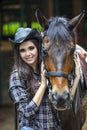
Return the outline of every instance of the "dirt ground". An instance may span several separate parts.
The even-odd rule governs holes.
[[[14,110],[12,106],[2,106],[4,107],[0,107],[0,130],[14,130]],[[84,125],[82,130],[87,130],[87,117],[86,120],[85,125]],[[84,103],[87,103],[87,94],[84,100]],[[87,116],[87,111],[86,113],[86,118]],[[86,107],[87,107],[87,106],[86,105]],[[86,108],[86,110],[87,110],[87,109]]]
[[[14,130],[14,121],[13,108],[12,106],[2,106],[4,107],[0,107],[0,130]]]
[[[85,109],[86,109],[86,120],[84,124],[82,130],[87,130],[87,94],[84,96],[84,99],[83,99],[83,104],[85,106]],[[87,93],[87,92],[86,92]]]

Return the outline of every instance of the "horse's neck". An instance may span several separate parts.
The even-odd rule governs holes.
[[[78,123],[81,123],[77,120],[80,119],[80,115],[79,111],[77,115],[74,115],[73,110],[71,109],[69,110],[58,112],[60,121],[61,129],[64,130],[81,130],[80,128],[80,124]]]

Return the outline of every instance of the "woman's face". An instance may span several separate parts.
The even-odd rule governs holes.
[[[35,70],[36,68],[38,55],[38,51],[36,46],[35,45],[32,41],[28,40],[29,41],[26,41],[20,44],[19,48],[19,52],[21,57],[23,61],[29,65]]]

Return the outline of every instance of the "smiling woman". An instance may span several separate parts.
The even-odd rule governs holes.
[[[12,70],[9,82],[9,90],[11,97],[13,100],[13,102],[17,102],[18,104],[18,109],[20,117],[20,130],[60,130],[60,127],[58,123],[58,120],[53,112],[53,108],[50,107],[50,102],[48,96],[48,92],[46,88],[47,87],[46,82],[44,65],[42,61],[41,63],[42,54],[41,56],[42,50],[42,38],[40,34],[36,29],[26,28],[19,28],[16,33],[14,39],[15,40],[9,39],[12,44],[14,51],[14,63],[13,70]],[[50,119],[50,123],[49,121]]]

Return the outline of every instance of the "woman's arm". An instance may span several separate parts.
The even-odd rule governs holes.
[[[35,95],[33,98],[33,100],[37,105],[38,106],[39,106],[43,98],[46,88],[46,84],[45,71],[43,62],[42,61],[41,68],[41,81],[40,86]]]
[[[71,95],[72,93],[72,98],[74,98],[76,92],[76,88],[77,89],[80,78],[81,70],[80,60],[78,54],[74,56],[75,66],[75,77],[74,82],[72,88],[72,92]]]
[[[44,66],[42,63],[41,72],[41,84],[36,93],[34,97],[33,98],[32,100],[30,97],[29,91],[28,93],[26,89],[23,85],[22,86],[20,79],[18,77],[18,72],[15,73],[11,75],[10,80],[10,90],[9,88],[12,97],[14,101],[14,102],[18,102],[19,105],[18,110],[20,112],[27,118],[31,119],[35,118],[36,114],[37,110],[38,112],[39,106],[43,98],[46,88],[46,82],[45,73]]]
[[[18,72],[16,71],[12,73],[9,80],[9,90],[11,97],[11,98],[14,103],[18,103],[18,111],[23,114],[26,118],[32,119],[35,118],[36,114],[36,112],[37,112],[39,108],[38,107],[30,97],[30,93],[26,90],[26,86],[21,82],[18,76]]]

